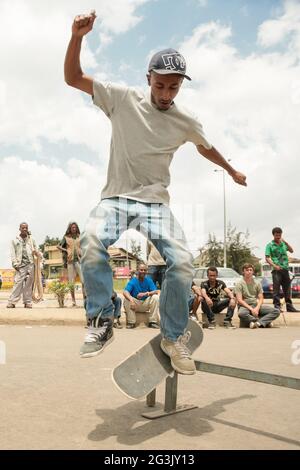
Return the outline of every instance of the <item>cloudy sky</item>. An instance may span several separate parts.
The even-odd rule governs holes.
[[[157,50],[169,47],[179,49],[186,58],[192,82],[186,82],[176,100],[197,113],[210,141],[238,169],[248,176],[248,188],[238,187],[226,176],[227,218],[240,231],[250,230],[252,244],[258,256],[263,256],[265,243],[270,240],[272,226],[283,226],[285,239],[294,247],[296,256],[300,257],[299,121],[300,103],[300,0],[149,0],[0,0],[0,18],[4,18],[0,30],[0,199],[1,203],[0,232],[0,267],[10,267],[9,242],[17,234],[20,221],[27,221],[37,242],[42,243],[46,235],[62,237],[69,220],[77,220],[82,229],[91,209],[98,201],[101,189],[105,181],[110,139],[110,122],[91,102],[88,96],[67,86],[63,79],[63,62],[73,19],[76,14],[96,9],[97,19],[93,32],[88,35],[83,48],[82,65],[85,72],[100,79],[126,83],[132,86],[145,86],[145,73],[150,56]],[[222,172],[214,172],[215,166],[200,156],[192,145],[186,145],[177,152],[172,164],[171,201],[177,216],[185,227],[190,247],[193,251],[207,240],[208,233],[213,231],[221,240],[223,236],[223,209]]]

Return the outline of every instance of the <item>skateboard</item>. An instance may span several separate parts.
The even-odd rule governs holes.
[[[160,348],[160,344],[162,337],[160,333],[152,339],[122,362],[116,366],[112,372],[112,379],[115,384],[123,394],[132,399],[140,399],[145,397],[161,383],[165,379],[174,372],[170,359]],[[199,324],[195,321],[189,319],[188,325],[186,331],[191,331],[191,337],[187,345],[192,354],[201,344],[203,339],[203,331]]]

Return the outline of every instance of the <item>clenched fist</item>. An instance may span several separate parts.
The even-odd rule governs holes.
[[[72,34],[77,37],[82,37],[92,30],[94,22],[96,18],[96,13],[93,9],[89,15],[79,15],[75,17],[72,27]]]

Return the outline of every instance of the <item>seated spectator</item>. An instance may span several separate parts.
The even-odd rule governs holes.
[[[147,276],[147,266],[144,264],[140,264],[137,274],[137,277],[133,277],[127,284],[123,293],[124,295],[124,306],[127,319],[127,328],[134,328],[136,323],[136,312],[149,312],[149,321],[148,326],[151,328],[159,328],[159,312],[158,314],[159,300],[158,291],[151,278]]]
[[[272,327],[272,321],[276,319],[280,314],[280,310],[270,305],[263,304],[263,292],[261,284],[253,278],[254,270],[253,265],[247,263],[243,265],[243,279],[236,284],[235,289],[239,309],[238,314],[240,319],[252,329],[263,327]]]
[[[197,311],[201,302],[202,302],[203,298],[201,294],[201,288],[197,286],[196,286],[193,281],[191,288],[190,296],[189,301],[189,310],[190,318],[194,320],[198,320],[197,313]]]
[[[120,329],[122,328],[122,326],[120,322],[121,313],[121,309],[122,301],[120,297],[119,298],[117,294],[114,290],[111,299],[113,303],[114,307],[114,320],[113,327]]]
[[[208,319],[208,324],[203,325],[205,328],[206,326],[210,329],[215,329],[216,325],[215,318],[215,314],[220,313],[223,309],[227,307],[227,312],[224,321],[224,327],[234,329],[236,328],[232,323],[232,319],[236,303],[233,292],[229,289],[223,281],[217,279],[218,271],[216,267],[208,267],[207,272],[208,280],[201,283],[201,292],[203,297],[202,308]],[[226,294],[227,298],[222,297],[224,292]]]

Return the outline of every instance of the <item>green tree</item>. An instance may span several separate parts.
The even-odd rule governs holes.
[[[246,263],[250,263],[254,265],[256,274],[260,274],[260,266],[258,258],[251,251],[256,247],[252,247],[249,240],[250,234],[248,230],[244,233],[245,232],[238,232],[236,227],[232,227],[229,223],[227,230],[227,242],[226,246],[227,256],[227,263],[228,267],[231,267],[241,274],[242,274],[242,266]]]
[[[49,255],[48,252],[45,252],[45,246],[53,246],[58,245],[61,241],[61,239],[57,237],[50,237],[47,235],[43,243],[39,245],[39,248],[40,250],[43,254],[44,259],[49,259]]]
[[[215,235],[210,233],[209,236],[208,241],[205,246],[199,249],[201,254],[201,264],[205,266],[223,266],[223,246],[222,242],[218,241],[217,240]]]
[[[141,253],[142,253],[141,244],[140,242],[137,242],[137,240],[131,240],[131,253],[135,256],[140,260],[142,260]]]
[[[227,230],[226,244],[227,266],[236,270],[237,272],[242,273],[242,267],[244,263],[250,263],[254,265],[256,274],[260,274],[261,269],[258,258],[254,255],[252,251],[255,247],[252,247],[249,240],[250,234],[248,230],[245,232],[237,231],[237,227],[233,227],[229,223]],[[218,241],[215,234],[210,234],[207,243],[199,249],[201,256],[201,264],[205,266],[224,266],[224,245],[223,241]]]

